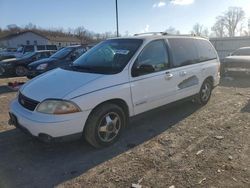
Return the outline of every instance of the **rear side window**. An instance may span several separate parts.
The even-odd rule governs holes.
[[[175,67],[179,67],[187,65],[194,64],[198,62],[198,53],[193,39],[179,38],[174,38],[172,39],[168,39],[172,51],[173,57],[173,66]]]
[[[37,50],[45,50],[45,45],[37,45]]]
[[[57,49],[56,45],[46,45],[46,49],[49,50],[57,50]]]
[[[85,48],[79,48],[75,50],[74,53],[73,53],[76,58],[80,57],[84,52],[86,52]]]
[[[196,38],[195,43],[196,44],[199,54],[199,61],[201,62],[210,60],[218,58],[217,57],[216,53],[212,46],[208,41],[204,40],[197,40]]]

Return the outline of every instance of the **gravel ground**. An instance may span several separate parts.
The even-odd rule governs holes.
[[[206,106],[201,107],[190,102],[182,102],[147,112],[132,119],[129,126],[124,133],[120,141],[111,147],[97,150],[88,145],[84,140],[80,140],[63,143],[45,144],[29,137],[12,127],[7,125],[8,115],[8,105],[10,101],[17,93],[9,92],[4,85],[9,81],[5,79],[0,79],[0,187],[104,187],[154,187],[212,187],[250,187],[250,135],[250,78],[238,78],[233,80],[226,78],[214,91],[211,100]]]

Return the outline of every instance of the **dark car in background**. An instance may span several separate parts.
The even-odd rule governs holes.
[[[28,53],[34,52],[38,51],[49,50],[57,51],[58,49],[56,45],[23,45],[17,48],[7,48],[0,51],[0,60],[2,60],[12,58],[20,58]]]
[[[65,47],[61,49],[54,54],[49,58],[44,59],[37,61],[34,62],[29,65],[28,68],[29,69],[27,77],[30,78],[32,78],[43,73],[56,68],[61,67],[69,66],[70,64],[84,53],[90,48],[93,46],[87,45],[89,46],[75,45],[75,46],[71,46]]]
[[[29,53],[38,51],[47,50],[51,50],[56,51],[58,50],[56,45],[22,45],[22,46],[18,48],[16,53],[14,54],[16,58],[17,57],[21,57],[26,54]]]
[[[26,76],[28,71],[28,65],[33,62],[38,60],[50,57],[51,55],[55,53],[55,51],[53,50],[43,50],[41,51],[31,52],[24,55],[20,58],[5,59],[5,60],[0,61],[0,75],[3,76]]]
[[[243,47],[238,49],[233,52],[228,56],[221,61],[221,71],[222,75],[237,74],[237,75],[250,74],[250,47]]]
[[[7,59],[13,58],[17,57],[13,54],[17,53],[17,49],[15,48],[5,48],[7,49],[2,49],[0,52],[0,61]]]

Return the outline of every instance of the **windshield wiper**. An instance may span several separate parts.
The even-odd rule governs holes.
[[[93,69],[89,67],[77,65],[71,65],[70,67],[74,70],[83,70],[92,71]]]

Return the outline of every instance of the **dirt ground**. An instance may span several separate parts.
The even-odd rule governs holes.
[[[5,85],[8,81],[0,78],[0,187],[86,187],[141,187],[169,187],[173,188],[186,187],[250,187],[250,82],[250,78],[237,78],[233,80],[228,78],[222,80],[220,86],[216,88],[210,101],[206,106],[201,107],[190,102],[181,102],[156,109],[133,118],[118,143],[110,147],[98,150],[91,147],[83,140],[72,141],[64,143],[45,144],[29,137],[13,127],[7,125],[8,115],[8,105],[10,101],[17,93],[8,91]]]

